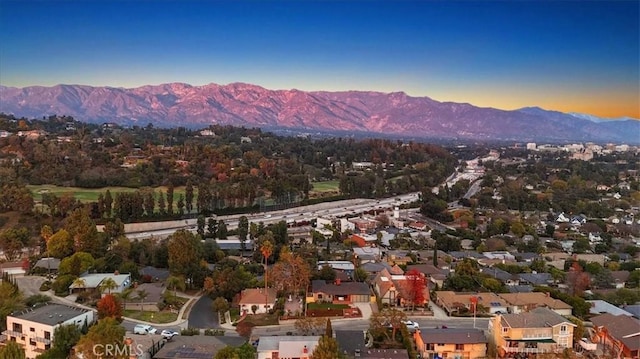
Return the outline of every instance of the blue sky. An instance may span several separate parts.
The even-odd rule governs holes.
[[[52,85],[61,83],[130,87],[171,82],[183,82],[193,84],[248,82],[272,89],[404,91],[411,95],[508,109],[534,105],[557,110],[583,112],[610,117],[627,116],[640,117],[640,1],[456,1],[452,2],[438,1],[212,1],[0,1],[0,84],[7,86]]]

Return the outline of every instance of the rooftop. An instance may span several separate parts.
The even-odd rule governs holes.
[[[308,349],[309,353],[312,353],[314,348],[317,346],[320,336],[272,336],[270,337],[264,336],[260,338],[257,349],[258,353],[263,352],[279,351],[279,357],[288,357],[282,351],[283,347],[287,347],[289,352],[296,350],[297,357],[301,354],[301,350],[305,345]]]
[[[370,295],[371,291],[369,287],[366,283],[356,282],[342,282],[339,284],[332,283],[328,283],[323,280],[313,280],[312,284],[312,288],[313,292],[321,292],[333,295],[352,295],[356,294],[365,295]]]
[[[614,315],[607,313],[591,318],[591,322],[596,326],[601,327],[603,326],[607,329],[611,336],[623,342],[631,350],[640,350],[640,320],[626,315]]]
[[[52,326],[69,320],[86,313],[90,311],[88,310],[77,307],[68,306],[60,304],[48,304],[35,308],[27,309],[21,312],[12,314],[12,317]]]
[[[488,341],[483,330],[477,329],[461,329],[420,329],[420,335],[424,343],[435,343],[458,344],[488,343]]]
[[[209,336],[176,336],[171,341],[167,341],[163,347],[152,357],[155,359],[175,359],[180,358],[203,359],[209,359],[214,358],[218,351],[228,346],[240,346],[246,342],[245,338],[230,336],[215,337]]]
[[[575,326],[573,323],[551,310],[544,307],[536,308],[528,312],[517,314],[506,314],[502,315],[503,326],[514,328],[546,328],[555,326],[564,323],[568,325]]]

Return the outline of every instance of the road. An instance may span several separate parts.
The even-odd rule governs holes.
[[[474,328],[474,322],[473,318],[452,318],[442,319],[419,317],[413,317],[409,316],[410,320],[417,322],[421,328],[438,328],[445,326],[448,328]],[[261,327],[257,327],[253,329],[252,336],[269,336],[286,335],[289,331],[295,335],[298,334],[293,324],[284,324],[279,326]],[[369,320],[336,320],[331,322],[334,330],[365,330],[369,329]],[[476,318],[475,328],[480,329],[487,330],[489,321],[489,318]]]
[[[204,295],[193,305],[189,314],[188,319],[189,327],[197,328],[202,329],[213,329],[220,328],[218,317],[216,313],[214,313],[212,305],[213,301],[208,295]]]

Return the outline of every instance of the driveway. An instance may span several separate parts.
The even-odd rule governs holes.
[[[40,286],[47,280],[43,277],[37,276],[23,276],[21,277],[16,277],[16,281],[19,288],[23,293],[26,298],[32,295],[41,294],[49,294],[45,292],[40,292]]]
[[[189,327],[204,329],[220,328],[218,320],[218,315],[213,310],[212,305],[213,301],[210,297],[205,295],[200,298],[192,307],[188,317],[188,323]]]
[[[371,303],[352,303],[352,305],[360,309],[360,310],[362,314],[362,319],[365,320],[369,320],[373,312],[372,305]]]
[[[433,313],[433,318],[438,319],[448,319],[450,318],[445,311],[434,303],[435,302],[429,301],[429,305]]]

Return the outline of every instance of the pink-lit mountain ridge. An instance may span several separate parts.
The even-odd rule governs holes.
[[[609,141],[636,143],[640,142],[640,121],[629,119],[613,121],[594,121],[590,116],[549,111],[533,107],[510,111],[477,107],[466,103],[439,102],[427,97],[412,97],[402,92],[386,93],[358,91],[334,92],[307,92],[295,90],[270,90],[254,85],[239,83],[224,85],[211,84],[202,86],[193,86],[181,83],[171,83],[154,86],[145,86],[131,89],[74,85],[39,86],[16,88],[0,86],[0,111],[20,117],[38,118],[52,114],[72,116],[78,120],[96,123],[113,122],[125,125],[137,124],[143,126],[151,123],[157,127],[177,127],[202,128],[212,124],[224,124],[272,129],[288,129],[302,131],[368,133],[372,134],[431,138],[530,141]]]

